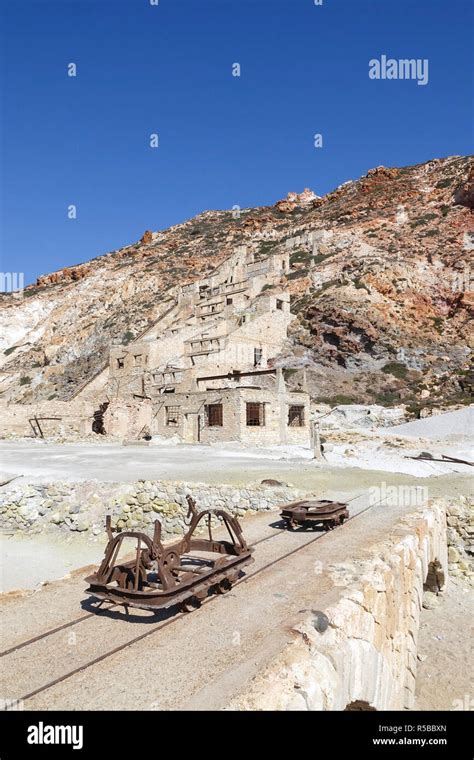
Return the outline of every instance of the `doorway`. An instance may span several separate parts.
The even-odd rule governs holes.
[[[184,414],[183,419],[183,441],[187,443],[193,443],[200,442],[201,436],[201,422],[200,415],[195,413],[188,413],[190,412]]]

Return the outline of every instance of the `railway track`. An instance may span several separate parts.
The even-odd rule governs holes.
[[[88,619],[103,615],[107,612],[120,606],[117,604],[108,604],[104,603],[97,606],[93,612],[87,613],[72,620],[55,627],[24,641],[5,650],[0,653],[0,658],[4,657],[50,636],[61,631],[72,627]],[[273,533],[252,543],[252,547],[256,546],[280,535],[280,533]]]
[[[87,669],[103,661],[167,627],[178,623],[183,617],[187,617],[189,613],[179,611],[169,619],[159,623],[143,633],[112,648],[92,659],[19,697],[20,700],[24,702]],[[22,642],[0,653],[1,658],[11,655],[59,632],[75,626],[91,618],[104,617],[106,613],[120,605],[112,604],[106,607],[88,613]],[[232,588],[250,582],[258,576],[281,562],[302,551],[317,541],[322,540],[330,535],[331,531],[319,533],[309,540],[290,550],[263,565],[253,572],[247,574],[234,583]],[[366,507],[350,517],[337,530],[344,530],[346,525],[383,502],[387,497]],[[280,536],[287,535],[286,530],[278,533],[273,533],[254,542],[252,546],[260,545]],[[210,604],[218,599],[220,595],[212,595],[203,601],[201,606]]]

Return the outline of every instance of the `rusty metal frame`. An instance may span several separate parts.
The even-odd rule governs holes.
[[[181,603],[186,611],[197,608],[210,592],[224,593],[240,575],[243,566],[253,561],[251,548],[247,547],[238,519],[223,510],[205,510],[198,512],[194,500],[187,495],[189,527],[182,539],[168,546],[164,546],[161,540],[161,522],[155,519],[153,538],[142,532],[130,531],[119,532],[115,535],[109,514],[106,519],[106,529],[109,540],[99,570],[85,579],[90,584],[86,592],[100,599],[128,606],[154,610]],[[127,538],[136,539],[135,558],[126,562],[116,563],[123,541]],[[213,516],[221,520],[226,527],[229,537],[225,540],[213,538],[211,524]],[[195,532],[202,521],[207,521],[208,538],[194,537]],[[193,552],[219,555],[212,559],[196,556]]]
[[[44,438],[44,434],[42,429],[39,423],[41,419],[41,421],[50,421],[54,420],[55,421],[62,420],[62,417],[57,416],[53,417],[39,417],[35,414],[34,417],[28,419],[28,423],[29,422],[33,430],[35,437],[37,437],[39,431],[41,438]],[[34,421],[37,424],[38,432],[33,424]]]
[[[327,500],[305,500],[288,503],[281,508],[281,516],[287,528],[291,530],[299,526],[305,528],[311,527],[314,528],[320,525],[326,530],[331,530],[340,525],[349,517],[349,512],[346,503],[338,502]]]

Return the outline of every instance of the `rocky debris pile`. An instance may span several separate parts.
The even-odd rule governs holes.
[[[345,405],[341,404],[332,409],[327,405],[315,405],[312,410],[315,420],[320,419],[321,430],[350,430],[357,428],[375,429],[379,426],[383,428],[399,424],[407,418],[406,407],[402,405],[391,408],[387,408],[377,405]]]
[[[457,577],[462,576],[469,581],[474,588],[474,500],[469,500],[465,497],[460,497],[453,503],[449,503],[446,508],[447,513],[448,563],[449,575]]]
[[[257,485],[246,488],[227,486],[214,486],[176,481],[140,481],[136,483],[57,482],[53,484],[21,484],[0,493],[0,529],[7,531],[41,532],[48,528],[66,531],[83,532],[96,536],[104,532],[105,516],[111,513],[113,526],[123,530],[153,530],[154,520],[158,518],[162,524],[164,537],[185,534],[188,522],[186,518],[188,507],[186,497],[189,493],[196,501],[198,509],[221,508],[238,517],[264,510],[276,509],[282,503],[294,500],[302,494],[292,487]]]
[[[1,528],[23,529],[31,527],[40,517],[40,508],[46,514],[45,499],[45,493],[42,488],[33,486],[21,487],[16,486],[3,493],[0,508]]]

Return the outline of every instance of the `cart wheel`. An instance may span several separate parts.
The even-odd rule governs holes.
[[[287,526],[288,530],[292,531],[295,530],[296,526],[296,525],[293,520],[289,520],[287,523]]]
[[[181,607],[183,612],[187,612],[188,613],[200,608],[201,602],[196,596],[192,596],[187,599],[183,601]]]
[[[329,531],[331,530],[333,526],[331,525],[330,521],[325,521],[324,524],[324,530],[328,532]]]
[[[228,578],[225,578],[219,582],[215,587],[216,593],[220,594],[224,594],[230,591],[232,587],[232,583],[231,582]]]

